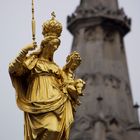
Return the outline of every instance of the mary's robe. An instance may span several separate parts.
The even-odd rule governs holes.
[[[68,140],[70,127],[72,122],[73,122],[73,117],[72,106],[70,101],[67,95],[64,94],[60,89],[62,83],[61,82],[61,71],[57,65],[53,62],[38,58],[36,55],[31,55],[23,60],[18,61],[16,60],[12,63],[11,63],[9,67],[9,71],[12,81],[14,87],[16,91],[16,98],[18,107],[23,111],[24,111],[25,121],[25,126],[24,124],[25,132],[25,140],[53,140],[51,139],[58,140]]]

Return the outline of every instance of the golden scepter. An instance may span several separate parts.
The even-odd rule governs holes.
[[[36,22],[34,16],[34,0],[32,0],[32,38],[34,46],[35,48],[37,45],[37,44],[35,40],[36,38],[35,39],[36,27]]]

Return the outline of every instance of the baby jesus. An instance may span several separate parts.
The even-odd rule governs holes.
[[[66,62],[67,62],[65,66],[63,68],[63,75],[62,73],[63,78],[63,82],[62,89],[63,93],[65,93],[70,99],[74,109],[76,105],[80,105],[80,102],[78,98],[79,96],[83,96],[82,90],[85,88],[85,82],[81,79],[75,79],[74,72],[78,66],[79,66],[81,62],[81,58],[79,54],[75,51],[73,52],[67,57]]]

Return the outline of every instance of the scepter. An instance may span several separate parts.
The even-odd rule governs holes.
[[[36,36],[36,23],[34,15],[34,0],[32,0],[32,38],[34,46],[35,48],[37,46],[37,42],[35,41],[36,39],[35,34]]]

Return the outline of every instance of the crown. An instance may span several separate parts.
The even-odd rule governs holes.
[[[49,36],[54,36],[59,37],[60,36],[62,31],[62,27],[61,23],[56,20],[55,18],[56,16],[54,12],[51,13],[52,18],[44,23],[42,26],[43,28],[42,35],[43,33],[44,37]]]

